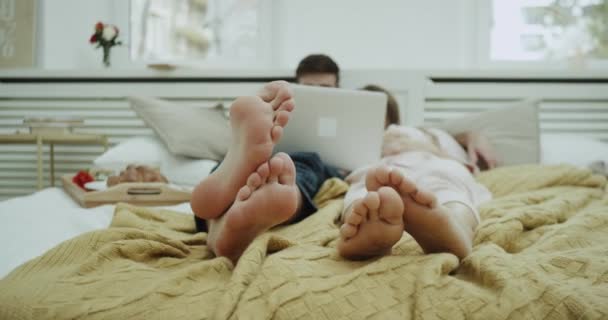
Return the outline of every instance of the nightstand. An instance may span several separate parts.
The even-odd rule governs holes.
[[[7,144],[37,144],[37,189],[42,189],[43,185],[42,150],[42,144],[50,144],[50,178],[51,186],[54,186],[55,175],[54,166],[54,145],[57,144],[80,145],[85,144],[98,144],[103,146],[105,151],[108,147],[108,138],[102,135],[67,133],[23,133],[25,134],[18,133],[14,134],[0,134],[0,143]]]

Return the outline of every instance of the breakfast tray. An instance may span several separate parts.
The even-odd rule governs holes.
[[[83,207],[89,208],[106,204],[114,204],[118,202],[123,202],[135,205],[144,206],[161,206],[178,204],[190,201],[191,192],[183,190],[176,189],[165,183],[144,183],[140,182],[134,183],[121,183],[102,191],[87,191],[81,188],[76,184],[72,180],[73,175],[62,175],[62,181],[65,191],[77,202]]]

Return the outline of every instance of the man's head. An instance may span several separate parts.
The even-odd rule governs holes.
[[[296,80],[298,84],[330,87],[338,87],[339,81],[339,67],[329,56],[322,54],[311,54],[300,61],[300,62],[296,70]]]
[[[381,92],[387,94],[387,107],[385,121],[385,128],[392,124],[400,125],[399,109],[398,104],[396,100],[390,92],[383,88],[379,86],[370,84],[362,88],[363,90]]]

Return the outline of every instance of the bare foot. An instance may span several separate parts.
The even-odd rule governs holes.
[[[233,202],[239,189],[244,186],[249,176],[262,164],[269,160],[274,146],[282,136],[283,127],[287,124],[290,112],[294,109],[293,95],[288,83],[284,81],[276,81],[267,84],[258,96],[244,97],[238,98],[230,108],[230,119],[232,130],[232,141],[226,156],[219,168],[199,184],[193,192],[191,203],[192,210],[199,217],[203,219],[214,219],[224,213]]]
[[[247,184],[239,190],[234,203],[219,220],[211,222],[217,224],[212,227],[208,238],[211,249],[219,256],[224,256],[236,262],[255,237],[270,228],[286,221],[297,211],[299,191],[295,183],[295,167],[290,157],[284,153],[278,153],[268,162],[261,165],[247,180]]]
[[[355,201],[345,215],[343,224],[340,230],[340,240],[338,244],[338,250],[341,256],[350,259],[363,259],[390,253],[392,246],[399,241],[403,233],[404,228],[403,221],[403,203],[399,194],[393,189],[389,187],[381,187],[376,191],[371,191],[364,198]]]
[[[366,186],[368,190],[377,190],[385,186],[389,186],[396,190],[403,200],[404,210],[403,218],[405,231],[409,233],[420,245],[426,253],[443,252],[453,253],[461,259],[465,257],[471,252],[473,235],[477,222],[469,208],[458,202],[451,202],[444,205],[438,205],[436,197],[432,194],[418,189],[415,183],[405,177],[400,170],[390,168],[382,166],[371,170],[366,177]]]

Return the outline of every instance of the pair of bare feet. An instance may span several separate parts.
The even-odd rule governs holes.
[[[462,259],[471,252],[473,235],[477,222],[473,214],[467,206],[458,202],[450,202],[443,205],[438,205],[436,197],[432,194],[421,190],[399,170],[384,166],[379,166],[369,171],[366,176],[365,183],[368,192],[363,198],[356,200],[347,208],[343,217],[343,223],[340,229],[340,240],[338,244],[338,250],[342,256],[351,259],[364,259],[380,255],[389,254],[392,248],[401,238],[404,231],[408,232],[418,243],[426,253],[441,252],[450,252]]]
[[[258,96],[238,98],[231,107],[232,143],[224,160],[218,168],[194,189],[191,202],[192,211],[200,218],[207,220],[209,229],[208,244],[216,255],[226,257],[236,263],[244,251],[257,235],[292,218],[298,211],[301,205],[301,194],[295,182],[296,171],[293,162],[287,154],[281,153],[272,156],[274,146],[281,138],[283,128],[287,125],[291,111],[295,108],[292,92],[287,82],[276,81],[267,84]],[[470,251],[472,232],[461,226],[458,219],[451,219],[449,209],[435,204],[434,196],[418,191],[416,186],[395,171],[384,168],[379,168],[367,174],[368,195],[354,204],[353,210],[346,215],[338,248],[340,254],[347,258],[364,258],[385,253],[399,240],[404,230],[410,233],[427,252],[448,251],[464,257]]]
[[[257,96],[238,98],[230,108],[230,119],[232,131],[232,142],[225,158],[218,168],[197,186],[193,192],[191,202],[192,211],[199,217],[206,220],[208,225],[208,245],[217,256],[224,256],[236,263],[243,252],[256,236],[274,226],[286,221],[295,214],[301,201],[299,191],[295,183],[295,167],[291,159],[287,154],[279,153],[271,158],[274,146],[281,138],[283,129],[288,122],[290,113],[295,108],[292,90],[287,82],[277,81],[267,84]]]

